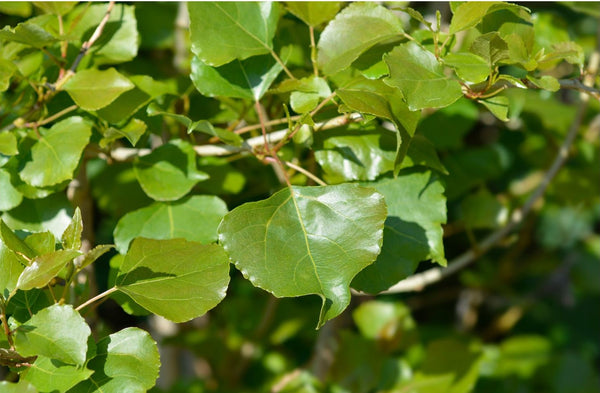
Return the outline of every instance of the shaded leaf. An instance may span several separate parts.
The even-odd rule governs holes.
[[[513,4],[503,2],[491,1],[489,2],[462,2],[453,12],[453,16],[450,24],[449,31],[450,34],[454,34],[458,32],[478,25],[486,15],[499,10],[506,9],[516,13],[523,11],[529,11],[527,8]]]
[[[89,360],[87,367],[94,371],[90,378],[70,389],[67,393],[102,393],[145,392],[153,387],[158,376],[160,364],[157,345],[148,333],[138,328],[131,327],[112,334],[98,342],[95,355]]]
[[[64,249],[70,249],[79,250],[81,247],[81,237],[83,229],[83,225],[80,208],[76,207],[75,211],[72,218],[71,222],[67,228],[66,228],[61,237],[61,241]]]
[[[290,97],[290,104],[293,110],[298,113],[305,113],[314,109],[318,104],[322,98],[325,98],[331,95],[331,91],[325,79],[313,76],[292,80],[287,80],[281,83],[274,92],[279,93],[291,92]]]
[[[38,187],[51,186],[72,178],[83,151],[91,135],[91,123],[78,116],[72,116],[53,125],[49,130],[41,130],[42,137],[33,146],[31,150],[31,158],[27,160],[19,175],[21,179],[30,185]]]
[[[143,307],[174,322],[183,322],[202,315],[215,306],[224,298],[229,280],[229,261],[222,247],[218,245],[203,245],[182,239],[160,240],[137,238],[132,244],[120,267],[120,274],[116,280],[116,287]]]
[[[462,96],[462,91],[460,85],[457,81],[449,79],[444,75],[443,65],[437,60],[433,54],[412,42],[408,42],[397,47],[391,52],[385,55],[384,59],[390,71],[390,76],[384,80],[390,86],[397,87],[401,90],[410,110],[417,110],[425,108],[438,108],[450,105]]]
[[[10,80],[17,71],[17,67],[10,61],[0,58],[0,92],[4,92],[9,88],[10,84]],[[0,133],[0,153],[3,153],[3,140],[5,139],[5,135],[13,135],[9,132]],[[16,148],[16,142],[15,144],[15,150]],[[11,154],[16,154],[15,152]]]
[[[193,2],[187,4],[190,17],[190,30],[192,46],[192,52],[204,63],[210,66],[218,67],[234,60],[243,60],[253,56],[265,54],[272,51],[272,42],[279,17],[279,5],[274,2]]]
[[[332,19],[336,15],[340,8],[340,2],[311,2],[307,1],[305,2],[288,2],[286,6],[290,12],[296,16],[309,26],[316,27]]]
[[[282,66],[278,63],[269,55],[256,56],[243,60],[235,60],[230,63],[217,67],[213,67],[206,64],[196,56],[192,60],[190,76],[198,91],[204,95],[211,97],[218,96],[244,98],[259,100],[264,94],[282,70]]]
[[[23,1],[13,1],[9,2],[0,2],[0,12],[7,15],[14,15],[26,18],[31,16],[32,8],[31,2]]]
[[[485,189],[481,190],[464,198],[461,202],[460,209],[462,219],[467,227],[475,229],[494,229],[499,227],[505,225],[508,218],[508,209],[500,203],[490,192]]]
[[[315,158],[326,174],[324,178],[327,182],[333,184],[358,180],[375,180],[379,175],[394,169],[394,165],[396,153],[396,144],[394,132],[386,129],[372,122],[367,124],[353,124],[343,127],[318,132],[314,136],[314,144]]]
[[[441,162],[434,145],[424,136],[416,134],[411,140],[405,159],[401,162],[400,169],[416,166],[422,166],[434,169],[443,174],[449,174]]]
[[[443,266],[447,264],[444,254],[442,224],[446,223],[446,200],[444,196],[444,188],[438,177],[429,171],[421,172],[411,171],[402,173],[396,179],[383,179],[377,182],[367,184],[384,195],[388,208],[388,214],[385,224],[383,238],[383,247],[375,263],[358,274],[352,283],[352,287],[370,293],[377,293],[387,289],[402,279],[414,273],[419,262],[429,259]]]
[[[36,252],[18,237],[15,234],[5,223],[3,218],[0,218],[0,239],[5,246],[10,250],[16,253],[21,254],[29,258],[32,258],[36,256]]]
[[[3,214],[2,218],[10,227],[16,230],[24,230],[32,232],[37,232],[50,231],[56,238],[60,238],[62,234],[71,221],[71,215],[72,209],[70,203],[67,198],[63,193],[56,193],[42,199],[30,199],[24,198],[21,204],[17,207]]]
[[[53,252],[41,255],[34,258],[30,265],[25,268],[19,278],[17,285],[17,289],[26,290],[37,288],[42,288],[45,286],[65,267],[66,263],[79,256],[81,252],[74,250],[58,250]]]
[[[215,196],[196,195],[180,201],[169,203],[155,203],[151,205],[128,213],[120,219],[115,228],[114,237],[116,248],[122,254],[126,253],[130,243],[135,237],[143,237],[153,239],[167,239],[180,238],[205,244],[215,242],[217,238],[217,228],[222,218],[227,212],[227,207],[223,201]]]
[[[498,33],[492,32],[480,36],[475,39],[471,45],[470,51],[479,56],[487,61],[491,68],[501,61],[506,60],[510,57],[507,43],[502,39]]]
[[[64,88],[79,107],[87,111],[92,111],[100,109],[107,106],[123,93],[136,87],[132,82],[113,68],[105,70],[89,69],[79,71],[65,84]]]
[[[15,336],[15,347],[20,354],[26,356],[42,355],[52,359],[56,359],[69,364],[81,365],[86,361],[87,339],[91,332],[90,328],[82,317],[75,311],[71,305],[62,305],[54,304],[36,313],[25,323],[17,328]]]
[[[134,6],[117,3],[110,14],[108,21],[101,35],[87,53],[93,54],[94,65],[123,63],[132,60],[137,56],[140,38],[138,32]],[[85,41],[89,39],[106,14],[108,4],[80,4],[65,17],[65,26],[73,26],[69,36],[79,47]]]
[[[497,95],[484,99],[478,101],[486,107],[495,116],[502,121],[509,121],[508,114],[509,105],[509,101],[507,97],[501,95]]]
[[[0,240],[0,296],[7,298],[15,290],[18,280],[18,279],[25,267],[19,258]]]
[[[37,7],[41,9],[46,13],[57,15],[64,15],[68,13],[78,2],[74,1],[53,1],[45,2],[37,1],[32,3]]]
[[[172,140],[152,151],[150,154],[136,158],[134,162],[134,167],[135,175],[145,193],[153,199],[161,201],[166,201],[179,199],[189,192],[195,184],[208,178],[208,175],[198,170],[196,163],[196,155],[192,145],[182,140]]]
[[[7,381],[0,381],[0,390],[4,393],[38,393],[35,387],[26,381],[20,381],[16,383],[12,383]]]
[[[83,367],[74,366],[45,356],[39,356],[31,366],[23,378],[24,381],[28,381],[40,391],[50,391],[65,392],[78,383],[86,379],[92,375],[93,371]]]
[[[128,139],[132,146],[135,146],[141,137],[146,132],[147,128],[146,124],[142,121],[134,118],[128,124],[123,127],[118,128],[114,127],[108,128],[104,134],[104,138],[99,143],[102,148],[106,147],[112,142],[117,139],[124,137]]]
[[[550,91],[555,92],[560,89],[560,83],[556,78],[549,75],[545,75],[538,78],[528,75],[527,74],[527,79],[533,83],[536,87]]]
[[[48,253],[54,252],[56,247],[56,239],[52,233],[48,231],[31,234],[24,239],[25,244],[26,244],[34,251],[36,256]]]
[[[353,319],[362,336],[368,339],[389,342],[398,337],[402,342],[402,347],[406,348],[414,341],[417,330],[416,324],[410,313],[410,309],[405,305],[399,302],[389,302],[385,301],[371,300],[359,305],[352,313]]]
[[[0,190],[3,190],[0,194],[0,211],[5,211],[13,209],[21,203],[23,196],[11,183],[11,176],[9,172],[2,168],[0,168]]]
[[[123,122],[133,115],[144,106],[156,98],[166,94],[177,95],[177,90],[173,83],[158,81],[146,75],[134,75],[127,78],[135,85],[133,89],[127,91],[118,96],[113,102],[97,111],[96,114],[103,119],[113,124],[118,124]],[[132,144],[136,144],[129,138],[128,138]]]
[[[350,300],[349,284],[353,277],[372,262],[380,251],[379,246],[382,236],[386,210],[383,197],[372,189],[360,187],[354,184],[342,184],[338,186],[285,188],[263,201],[247,203],[233,210],[225,216],[219,228],[219,240],[237,267],[255,286],[265,289],[278,297],[289,297],[315,294],[321,297],[323,302],[318,327],[341,313],[347,306]]]
[[[29,20],[18,24],[16,27],[6,26],[0,31],[0,41],[16,42],[37,48],[42,48],[58,41],[56,38],[42,27],[36,23],[34,19]]]
[[[163,111],[155,104],[153,103],[148,106],[147,110],[148,116],[155,116],[160,115],[173,118],[186,127],[188,134],[194,131],[198,131],[212,136],[216,136],[224,142],[236,146],[241,146],[243,141],[241,137],[233,132],[222,128],[215,128],[209,121],[205,120],[193,121],[186,116]]]
[[[331,75],[349,66],[364,52],[379,42],[392,38],[403,33],[402,23],[391,11],[382,6],[371,3],[352,3],[338,14],[326,27],[320,37],[318,44],[318,63],[324,74]]]

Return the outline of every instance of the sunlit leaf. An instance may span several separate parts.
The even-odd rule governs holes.
[[[105,70],[90,69],[79,71],[65,84],[64,88],[81,108],[88,111],[92,111],[100,109],[107,106],[123,93],[136,87],[132,82],[113,68]]]

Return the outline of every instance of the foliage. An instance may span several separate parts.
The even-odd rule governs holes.
[[[597,304],[600,251],[599,147],[598,8],[580,3],[530,4],[531,8],[503,2],[454,2],[434,11],[428,3],[311,3],[243,2],[153,3],[1,2],[0,7],[0,371],[0,392],[121,392],[125,391],[248,392],[594,392],[600,390]],[[461,269],[479,257],[479,264],[429,289],[423,288]]]

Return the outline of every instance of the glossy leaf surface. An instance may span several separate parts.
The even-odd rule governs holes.
[[[190,19],[190,28],[192,47],[192,52],[207,65],[217,67],[235,60],[242,60],[257,55],[268,53],[272,50],[272,42],[279,17],[279,5],[274,2],[199,2],[188,4]]]
[[[24,379],[30,383],[41,391],[54,391],[65,392],[78,383],[89,378],[93,372],[85,367],[76,366],[69,364],[44,356],[39,356],[31,366]]]
[[[17,284],[17,288],[23,290],[27,290],[35,288],[42,288],[48,284],[62,269],[66,264],[68,262],[81,254],[81,252],[74,250],[58,250],[51,253],[44,254],[34,258],[30,265],[26,267],[20,276]]]
[[[379,42],[392,38],[403,33],[402,23],[392,12],[381,6],[371,3],[352,3],[338,14],[326,27],[320,37],[318,44],[318,64],[326,75],[331,75],[346,68],[364,52]]]
[[[383,197],[372,189],[349,184],[335,186],[315,187],[296,187],[283,189],[264,201],[247,203],[233,210],[225,216],[219,228],[219,240],[237,267],[256,286],[262,288],[279,297],[289,297],[315,294],[321,297],[323,301],[318,327],[322,326],[326,321],[340,314],[347,306],[350,300],[349,283],[358,272],[373,262],[380,250],[379,246],[383,232],[383,222],[387,213]]]
[[[75,311],[71,305],[61,305],[55,304],[36,313],[25,323],[17,329],[15,337],[15,345],[17,350],[21,355],[28,356],[42,355],[52,359],[56,359],[69,364],[81,365],[86,361],[87,340],[91,333],[90,328],[82,317]]]
[[[194,242],[189,242],[183,239],[161,240],[138,238],[132,244],[120,267],[120,273],[116,280],[116,285],[119,290],[132,298],[135,302],[152,312],[175,322],[183,322],[202,315],[215,306],[224,298],[229,280],[229,261],[222,247],[218,245],[204,245]]]
[[[289,2],[287,5],[288,10],[308,25],[314,27],[321,25],[321,24],[330,20],[336,15],[340,7],[340,2],[318,2],[314,1],[312,2],[306,1],[308,2]]]
[[[196,195],[180,201],[169,203],[156,203],[132,212],[128,213],[119,220],[114,232],[114,237],[117,250],[122,254],[126,253],[130,243],[135,237],[144,237],[152,239],[167,239],[180,238],[205,244],[215,242],[217,238],[217,228],[222,218],[228,211],[224,202],[216,196],[202,196]]]

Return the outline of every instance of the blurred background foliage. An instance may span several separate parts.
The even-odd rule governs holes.
[[[123,303],[127,314],[112,298],[98,307],[95,327],[98,338],[129,325],[149,329],[161,346],[162,375],[152,392],[362,392],[594,393],[600,390],[600,107],[598,100],[591,100],[571,156],[533,212],[522,225],[522,229],[461,273],[416,293],[353,298],[350,308],[320,331],[314,330],[314,317],[321,307],[317,297],[276,299],[244,280],[235,269],[227,297],[219,306],[201,318],[177,326],[154,316],[149,317],[133,304]],[[443,109],[424,113],[416,131],[433,143],[448,174],[444,176],[448,208],[448,221],[443,235],[448,260],[475,245],[477,239],[506,223],[510,209],[520,206],[546,170],[575,115],[576,92],[510,89],[510,121],[502,122],[466,97]],[[249,125],[257,122],[247,102],[201,96],[189,81],[190,56],[188,30],[178,20],[182,13],[180,3],[134,3],[140,42],[138,56],[118,67],[121,73],[133,75],[145,74],[166,83],[179,94],[164,98],[163,107],[185,107],[193,120],[205,119],[217,124],[232,124],[244,111]],[[95,206],[95,243],[113,243],[113,228],[124,214],[152,203],[139,186],[130,164],[93,159],[86,164]],[[212,177],[194,187],[192,194],[214,193],[225,201],[230,209],[246,201],[265,199],[281,186],[271,168],[252,158],[199,158],[202,169]],[[583,48],[586,58],[598,48],[600,3],[559,2],[555,3],[522,3],[532,11],[537,43],[573,40]],[[291,44],[288,64],[303,66],[311,63],[307,29],[292,13],[284,13],[275,39]],[[31,213],[57,211],[69,202],[58,194],[54,199],[32,200],[10,214],[13,220],[27,222]],[[29,3],[0,3],[0,26],[13,25],[41,11]],[[443,26],[448,26],[451,15],[449,3],[383,3],[390,7],[414,7],[431,22],[440,9]],[[141,109],[136,117],[143,120],[154,135],[180,135],[184,131],[176,121],[149,116]],[[97,286],[106,289],[117,261],[108,254],[96,264]],[[266,94],[264,100],[270,119],[285,117],[277,95]],[[571,64],[564,63],[553,71],[558,78],[568,78],[577,73]],[[420,28],[418,22],[399,12],[407,32]],[[148,146],[151,138],[146,134],[137,146]],[[300,174],[292,181],[303,185],[307,180]],[[40,60],[31,54],[32,73]],[[468,31],[458,45],[469,45]],[[19,107],[1,108],[0,112],[19,111]],[[422,262],[419,272],[432,266]],[[324,25],[315,28],[318,37]]]

